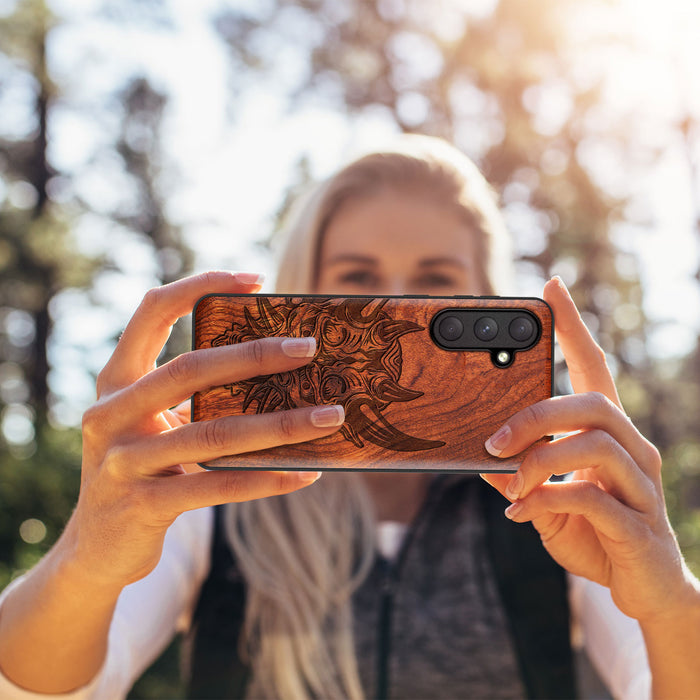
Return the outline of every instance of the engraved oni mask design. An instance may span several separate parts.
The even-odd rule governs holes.
[[[298,306],[292,305],[292,297],[287,297],[274,304],[271,299],[257,298],[257,313],[244,306],[245,324],[234,324],[211,342],[213,346],[249,341],[271,335],[293,337],[314,336],[317,341],[317,353],[311,363],[292,371],[250,379],[227,385],[233,396],[242,396],[243,412],[252,407],[259,413],[325,403],[337,403],[344,407],[346,420],[340,431],[344,438],[361,448],[365,440],[385,448],[397,451],[417,451],[441,447],[445,442],[428,440],[408,435],[389,422],[382,412],[393,402],[408,402],[424,394],[399,385],[402,366],[400,336],[425,329],[412,321],[392,319],[384,309],[387,300],[346,299],[338,300],[319,298]]]

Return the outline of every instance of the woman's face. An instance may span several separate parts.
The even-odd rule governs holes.
[[[322,245],[318,281],[316,292],[325,293],[382,295],[425,294],[436,296],[458,294],[482,294],[480,265],[476,258],[474,233],[456,214],[427,197],[388,190],[371,197],[351,199],[342,206],[329,222]]]

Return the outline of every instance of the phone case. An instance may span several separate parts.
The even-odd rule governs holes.
[[[490,456],[483,444],[513,413],[552,394],[553,316],[546,302],[533,298],[471,297],[379,297],[316,295],[208,295],[199,300],[193,312],[193,345],[195,349],[242,342],[268,336],[315,336],[318,352],[310,363],[294,371],[259,377],[197,393],[192,397],[192,421],[201,421],[224,415],[273,411],[318,404],[342,403],[346,416],[345,424],[335,434],[310,441],[223,457],[201,465],[210,468],[331,470],[373,469],[382,471],[503,472],[516,470],[525,453],[503,460]],[[443,309],[519,309],[536,316],[540,333],[533,347],[516,353],[508,367],[496,366],[488,350],[449,351],[435,344],[431,331],[431,320]]]

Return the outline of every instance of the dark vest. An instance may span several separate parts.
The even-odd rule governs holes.
[[[509,503],[492,488],[479,479],[467,477],[437,477],[438,488],[431,488],[428,510],[438,514],[450,508],[451,501],[460,499],[469,482],[479,490],[479,500],[483,505],[485,543],[505,614],[524,687],[529,698],[574,698],[576,694],[569,626],[569,612],[565,573],[544,550],[538,534],[530,524],[516,524],[504,517],[503,510]],[[222,506],[216,508],[210,573],[203,585],[183,654],[183,662],[189,698],[203,700],[244,698],[251,671],[237,653],[240,634],[244,618],[246,584],[235,563],[225,537],[222,519]],[[377,696],[384,697],[387,691],[380,682]]]

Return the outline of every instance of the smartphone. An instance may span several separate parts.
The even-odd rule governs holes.
[[[317,353],[310,363],[290,372],[261,376],[196,393],[192,398],[192,421],[202,421],[225,415],[258,413],[319,404],[342,404],[347,420],[337,433],[314,440],[218,458],[202,465],[206,468],[415,471],[454,472],[511,472],[517,469],[525,453],[506,459],[493,458],[484,448],[484,443],[514,412],[552,395],[553,323],[551,309],[541,298],[388,296],[377,297],[337,295],[214,294],[201,297],[193,311],[193,348],[198,349],[248,341],[267,336],[316,337]]]

